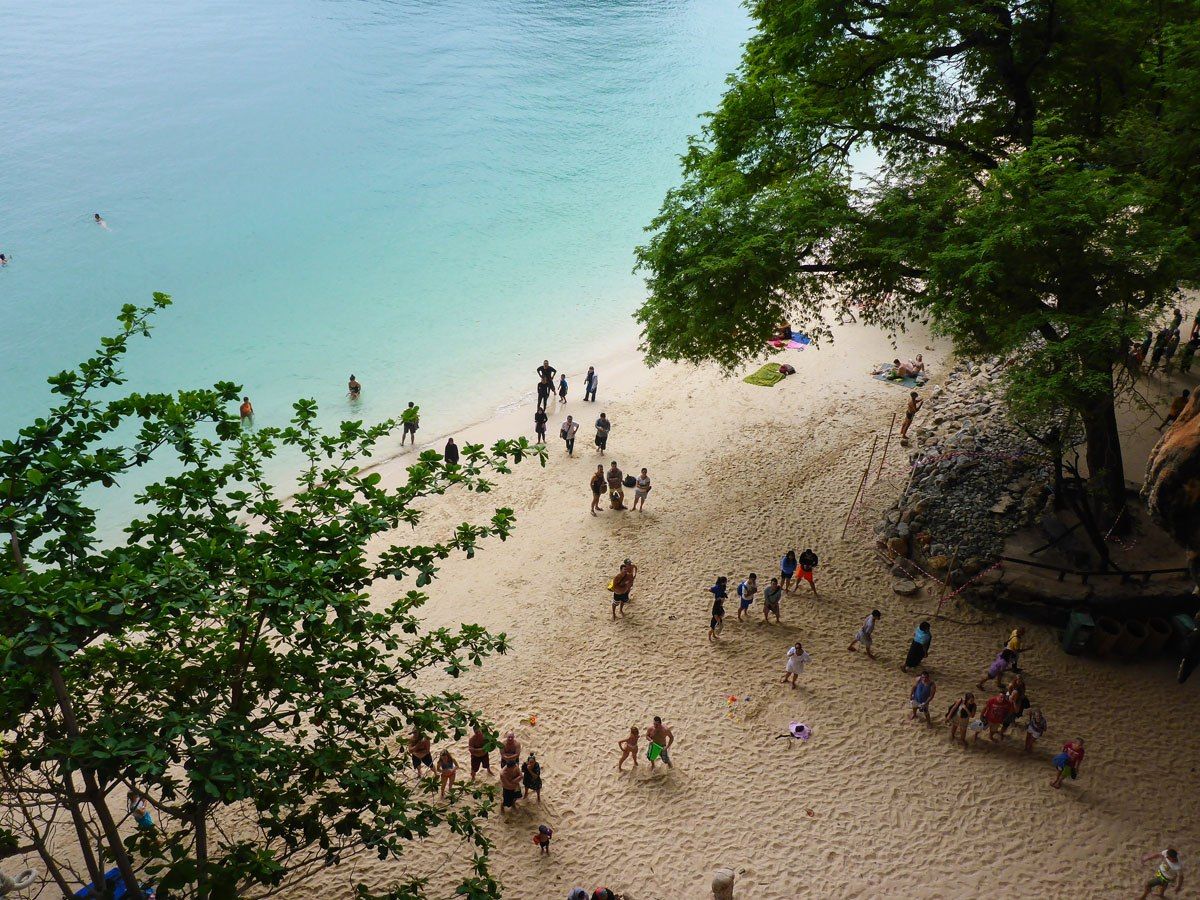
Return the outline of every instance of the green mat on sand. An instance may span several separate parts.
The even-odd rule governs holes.
[[[764,365],[758,370],[750,375],[746,376],[743,380],[747,383],[762,386],[773,386],[787,377],[779,370],[779,363],[769,363]]]

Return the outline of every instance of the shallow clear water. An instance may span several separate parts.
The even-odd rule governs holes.
[[[84,357],[112,324],[121,302],[144,302],[155,289],[173,293],[177,305],[161,316],[152,342],[138,342],[127,366],[139,390],[185,387],[227,378],[246,385],[261,423],[281,423],[295,397],[315,396],[327,417],[383,418],[414,398],[425,410],[424,432],[482,416],[533,382],[532,368],[546,355],[570,372],[587,367],[581,352],[613,333],[626,334],[643,286],[632,270],[632,250],[676,175],[686,135],[698,129],[697,113],[714,106],[747,34],[748,19],[734,0],[309,0],[170,2],[79,0],[0,5],[0,248],[13,259],[1,272],[0,435],[46,408],[45,376]],[[365,385],[361,402],[353,407],[344,394],[350,371]]]

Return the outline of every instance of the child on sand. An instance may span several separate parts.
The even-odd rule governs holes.
[[[638,762],[637,758],[639,739],[639,730],[637,726],[631,726],[629,735],[625,738],[618,742],[618,748],[622,750],[622,755],[619,761],[618,766],[619,771],[623,771],[623,764],[628,758],[632,758],[634,767],[638,767]]]
[[[535,845],[539,846],[542,854],[548,855],[551,841],[553,833],[552,829],[545,825],[539,825],[537,831],[533,836],[532,840]]]
[[[872,659],[876,658],[872,651],[873,633],[878,622],[882,616],[880,610],[874,609],[864,621],[863,625],[856,633],[848,648],[850,652],[855,652],[858,644],[862,644],[868,657]]]
[[[964,748],[968,746],[966,738],[967,730],[977,711],[977,707],[973,693],[967,692],[952,704],[946,715],[945,720],[950,726],[950,741],[960,740]]]
[[[1043,736],[1048,727],[1048,723],[1040,709],[1032,711],[1026,730],[1025,747],[1025,752],[1031,753],[1037,740]]]
[[[737,587],[737,592],[739,599],[739,606],[737,616],[738,621],[743,621],[744,615],[752,604],[758,591],[757,581],[757,577],[755,573],[750,573],[747,578],[739,583]]]
[[[1063,745],[1062,752],[1055,756],[1052,761],[1057,771],[1057,776],[1051,783],[1052,788],[1060,789],[1065,775],[1069,775],[1072,780],[1076,779],[1084,756],[1084,743],[1081,738],[1077,738]]]
[[[1173,848],[1169,848],[1157,853],[1149,853],[1140,860],[1143,864],[1157,860],[1158,866],[1150,881],[1146,884],[1140,900],[1145,900],[1156,888],[1160,897],[1165,896],[1166,890],[1171,884],[1175,882],[1175,893],[1179,894],[1183,885],[1183,874],[1178,852]]]
[[[810,654],[803,650],[801,642],[797,641],[794,646],[788,649],[787,653],[785,673],[780,683],[787,683],[790,678],[791,688],[795,688],[798,675],[803,673],[804,667],[811,659]]]

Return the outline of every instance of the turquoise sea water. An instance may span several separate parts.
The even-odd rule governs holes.
[[[0,6],[0,249],[13,259],[0,273],[0,432],[6,435],[46,407],[45,376],[86,356],[123,302],[144,302],[155,289],[173,293],[177,305],[160,317],[154,339],[138,343],[127,367],[140,390],[178,388],[227,379],[245,384],[261,424],[282,422],[296,396],[315,396],[327,417],[384,418],[413,398],[425,409],[423,434],[483,416],[533,383],[532,369],[545,355],[570,372],[587,367],[581,350],[632,330],[629,318],[643,291],[631,254],[677,171],[686,136],[699,128],[697,114],[714,106],[747,34],[748,19],[735,0],[272,0],[263,3],[223,0],[49,0]],[[344,392],[350,371],[365,385],[362,400],[352,407]]]

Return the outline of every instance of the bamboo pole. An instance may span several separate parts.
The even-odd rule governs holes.
[[[857,491],[848,513],[842,534],[842,538],[844,539],[855,507],[861,495],[872,464],[874,455],[878,441],[878,434],[876,433],[874,437],[870,455]]]
[[[956,546],[951,558],[946,577],[939,599],[937,610],[935,615],[940,616],[943,605],[945,601],[945,596],[949,586],[951,577],[959,554],[960,546]]]
[[[895,423],[897,414],[894,411],[887,435],[875,481],[877,482],[881,477]]]

